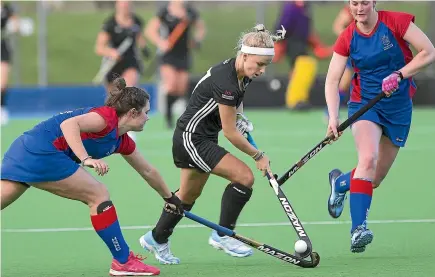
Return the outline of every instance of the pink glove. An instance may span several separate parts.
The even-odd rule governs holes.
[[[385,78],[383,79],[382,86],[382,91],[388,96],[390,96],[393,92],[399,88],[399,82],[401,81],[402,77],[402,76],[401,72],[397,71],[394,72]]]

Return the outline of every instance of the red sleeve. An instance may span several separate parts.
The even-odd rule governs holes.
[[[403,12],[394,12],[386,11],[384,12],[385,16],[384,19],[387,26],[401,38],[403,38],[411,22],[415,22],[415,16],[411,14]]]
[[[100,136],[104,136],[111,132],[113,129],[117,127],[118,122],[118,118],[115,109],[114,109],[110,107],[103,106],[101,107],[94,108],[89,111],[90,112],[94,112],[99,114],[106,122],[106,127],[101,131],[94,134]]]
[[[349,55],[350,57],[350,43],[352,36],[353,30],[352,26],[355,24],[351,24],[340,34],[335,43],[333,49],[337,54],[348,57]]]
[[[118,148],[115,152],[124,155],[129,155],[133,153],[136,147],[136,145],[134,141],[129,137],[127,133],[125,134],[123,134],[120,138],[121,140],[120,144]]]

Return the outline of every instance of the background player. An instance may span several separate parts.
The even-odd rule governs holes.
[[[331,216],[336,219],[341,215],[346,193],[350,189],[350,211],[352,220],[351,235],[351,252],[363,252],[373,238],[373,233],[368,229],[366,221],[371,202],[373,189],[378,187],[387,174],[399,151],[400,147],[404,147],[409,133],[412,111],[412,97],[417,90],[412,77],[435,60],[435,49],[429,39],[414,23],[414,16],[406,13],[386,11],[376,11],[376,1],[349,1],[350,9],[355,21],[344,30],[336,41],[326,80],[325,91],[329,114],[328,135],[334,133],[337,138],[338,114],[339,105],[338,88],[339,82],[345,68],[349,56],[351,60],[356,74],[352,81],[352,89],[348,112],[350,116],[382,90],[391,97],[382,100],[362,116],[353,124],[352,129],[358,154],[358,163],[356,168],[343,175],[337,168],[329,173],[331,192],[328,202],[328,209]],[[410,43],[418,52],[414,58],[409,46]]]
[[[287,30],[286,39],[276,44],[275,46],[277,54],[274,58],[273,62],[279,62],[285,53],[289,59],[291,68],[289,75],[289,81],[286,93],[286,103],[287,107],[296,110],[305,110],[309,108],[309,99],[311,88],[314,82],[317,71],[317,60],[308,54],[309,48],[313,44],[318,49],[323,49],[319,46],[320,40],[315,35],[312,25],[311,10],[311,3],[308,1],[286,1],[282,3],[281,13],[276,25],[277,29],[283,26]],[[317,50],[317,52],[325,52],[324,50]]]
[[[333,23],[333,31],[338,37],[341,33],[353,21],[353,17],[350,11],[348,3],[340,11]],[[339,86],[340,105],[344,105],[347,95],[349,91],[352,78],[354,72],[353,71],[351,61],[349,57],[343,76],[340,81]],[[328,110],[329,109],[325,108],[325,112],[326,120],[327,122],[329,119]]]
[[[170,1],[163,6],[158,12],[156,16],[151,19],[148,24],[145,32],[148,39],[157,46],[160,56],[160,76],[162,80],[163,88],[166,94],[166,105],[165,109],[166,115],[166,121],[168,128],[173,128],[173,104],[180,98],[185,95],[188,88],[189,75],[189,71],[192,65],[192,56],[190,48],[199,48],[200,43],[204,39],[206,31],[204,22],[200,19],[198,11],[189,3],[179,0],[174,1]],[[192,26],[195,30],[194,38],[192,40],[191,33]],[[175,43],[171,46],[173,39]]]
[[[142,131],[145,123],[148,119],[149,103],[149,95],[141,89],[134,87],[126,87],[124,79],[117,79],[112,83],[117,88],[112,91],[103,107],[79,109],[62,113],[42,122],[16,139],[5,154],[1,167],[1,206],[2,210],[20,197],[30,186],[47,191],[65,198],[81,201],[89,206],[92,224],[95,230],[111,251],[113,259],[110,271],[110,275],[159,275],[159,269],[142,263],[141,258],[134,255],[130,250],[122,235],[115,208],[111,201],[107,188],[79,165],[94,168],[97,173],[102,176],[108,173],[110,167],[101,159],[114,153],[121,153],[123,157],[144,179],[153,188],[169,203],[167,208],[181,211],[181,202],[168,188],[158,171],[149,164],[140,154],[131,138],[126,133],[130,131]]]
[[[269,160],[264,153],[253,147],[236,127],[236,112],[243,112],[243,100],[246,88],[254,78],[261,76],[272,60],[274,53],[274,40],[282,39],[285,32],[280,36],[271,35],[262,24],[255,26],[253,31],[242,35],[238,44],[239,51],[236,58],[229,59],[209,69],[196,86],[185,111],[178,121],[173,137],[173,157],[175,165],[181,169],[181,181],[179,189],[176,193],[183,203],[184,210],[191,210],[211,174],[219,176],[230,181],[222,197],[219,225],[234,229],[239,215],[245,205],[250,200],[254,178],[251,168],[218,145],[218,134],[222,129],[226,138],[237,148],[254,159],[259,170],[264,171],[269,168]],[[164,210],[155,228],[140,238],[141,245],[147,250],[155,253],[155,257],[163,264],[177,264],[181,261],[170,252],[168,239],[175,227],[181,219],[180,215],[175,215]],[[222,249],[231,256],[244,257],[252,255],[252,249],[235,239],[212,232],[208,243],[217,249]]]
[[[142,19],[131,11],[130,1],[117,0],[115,6],[115,13],[105,20],[102,30],[98,33],[95,50],[96,54],[106,58],[118,61],[106,76],[106,89],[110,91],[113,80],[120,76],[124,78],[128,86],[137,86],[139,78],[139,73],[142,69],[142,62],[138,48],[142,49],[142,52],[145,57],[149,57],[149,53],[145,39],[142,33],[143,25]],[[117,49],[127,37],[133,39],[131,46],[121,55]],[[134,137],[133,133],[128,134]]]
[[[12,55],[8,39],[3,35],[10,32],[10,31],[14,32],[18,31],[19,24],[18,17],[10,4],[6,2],[1,1],[1,40],[1,72],[0,76],[1,80],[1,108],[0,106],[1,125],[7,124],[8,120],[8,113],[6,108],[7,100],[7,89],[9,76],[9,72]],[[6,30],[7,25],[12,26],[11,30]]]

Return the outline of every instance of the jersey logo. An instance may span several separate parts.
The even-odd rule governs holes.
[[[224,90],[226,91],[222,94],[222,98],[229,100],[234,100],[234,95],[231,94],[233,93],[227,90]]]
[[[116,148],[116,147],[114,144],[111,149],[105,154],[108,156],[109,156],[114,153],[114,152]]]
[[[393,45],[390,41],[387,35],[383,35],[383,37],[381,39],[382,43],[384,47],[382,48],[385,50],[387,50],[393,47]]]
[[[68,114],[73,112],[73,110],[69,110],[69,111],[60,112],[59,115]]]

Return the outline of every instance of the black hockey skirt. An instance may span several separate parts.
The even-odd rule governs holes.
[[[210,173],[228,152],[228,151],[218,145],[218,138],[212,139],[198,136],[192,133],[183,131],[176,127],[173,137],[173,144],[172,151],[174,164],[179,168],[195,168],[202,172]]]
[[[134,68],[138,70],[139,73],[142,72],[143,68],[141,64],[141,61],[136,58],[130,58],[126,57],[119,61],[111,70],[106,76],[106,82],[110,83],[114,81],[117,78],[121,76],[126,70],[130,68]]]

